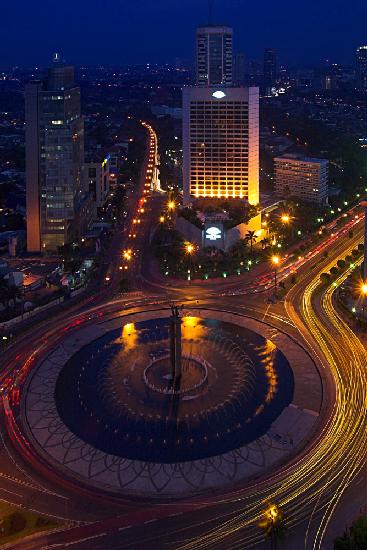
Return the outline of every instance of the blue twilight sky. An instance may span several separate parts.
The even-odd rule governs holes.
[[[67,61],[77,64],[119,64],[174,61],[175,57],[194,59],[194,34],[196,25],[207,22],[208,0],[0,0],[0,68],[16,64],[30,66],[47,64],[53,51],[60,51]],[[245,52],[249,58],[261,58],[264,47],[274,47],[279,51],[280,59],[286,63],[321,63],[328,58],[334,62],[352,63],[355,46],[367,42],[367,0],[238,0],[215,0],[214,21],[234,26],[236,50]]]

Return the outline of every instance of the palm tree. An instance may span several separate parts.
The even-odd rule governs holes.
[[[247,232],[245,238],[250,245],[250,254],[252,257],[253,250],[253,246],[256,242],[257,238],[256,232],[251,230]]]
[[[260,242],[261,245],[263,250],[266,248],[270,246],[271,242],[270,238],[266,237],[267,238],[262,239]]]

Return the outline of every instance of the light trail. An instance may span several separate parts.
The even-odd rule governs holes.
[[[256,526],[262,516],[262,512],[268,502],[276,502],[285,512],[289,527],[295,527],[309,518],[304,548],[321,549],[328,525],[344,492],[366,463],[367,459],[367,365],[366,351],[362,343],[350,328],[338,315],[333,304],[334,285],[322,291],[318,271],[295,286],[288,295],[286,306],[289,317],[312,350],[316,351],[323,369],[332,380],[336,392],[328,419],[312,449],[264,483],[255,485],[239,494],[236,500],[243,505],[242,512],[233,519],[224,521],[220,527],[213,529],[201,537],[186,541],[179,548],[187,550],[205,550],[219,544],[230,544],[231,549],[254,547],[263,541],[263,535]],[[334,257],[322,271],[329,271],[338,259]],[[346,272],[336,281],[339,286],[346,278],[350,272]],[[356,242],[352,239],[349,245],[350,252]],[[348,254],[348,250],[339,255],[340,260]],[[233,493],[232,498],[221,502],[235,502]]]

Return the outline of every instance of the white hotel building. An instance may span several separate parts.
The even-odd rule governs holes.
[[[300,155],[293,155],[289,154],[274,158],[275,169],[276,193],[280,196],[286,198],[295,197],[307,202],[323,205],[327,203],[328,195],[329,163],[327,159],[311,158]]]
[[[188,87],[183,89],[183,166],[184,188],[184,204],[190,204],[194,198],[226,198],[243,199],[254,205],[259,204],[259,88],[205,87]]]

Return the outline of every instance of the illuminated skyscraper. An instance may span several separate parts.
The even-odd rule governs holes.
[[[197,85],[202,86],[231,86],[233,78],[233,32],[232,28],[221,26],[206,26],[197,29]]]
[[[259,201],[259,88],[237,88],[189,87],[183,89],[183,151],[184,203],[188,204],[196,197],[245,199],[255,206]]]
[[[367,90],[367,45],[362,45],[357,49],[356,56],[356,85],[358,90],[362,91]]]
[[[25,97],[26,119],[26,153],[27,241],[28,252],[54,252],[61,246],[79,236],[89,212],[88,201],[89,194],[83,189],[82,168],[84,160],[84,124],[81,116],[80,99],[80,88],[74,85],[74,71],[73,67],[63,65],[56,56],[53,66],[43,80],[30,82],[26,87]]]

